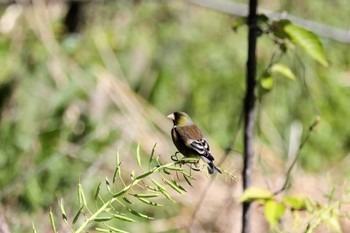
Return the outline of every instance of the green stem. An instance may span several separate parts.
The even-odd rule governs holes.
[[[147,172],[145,172],[135,178],[132,183],[131,183],[122,190],[114,195],[113,195],[112,199],[111,199],[102,206],[92,215],[86,220],[85,220],[75,233],[79,233],[83,231],[87,226],[90,223],[111,204],[115,201],[116,201],[118,197],[126,193],[127,192],[134,186],[138,183],[145,178],[158,171],[165,168],[180,164],[190,163],[194,162],[192,160],[188,159],[184,159],[182,160],[181,160],[163,165],[158,166]]]

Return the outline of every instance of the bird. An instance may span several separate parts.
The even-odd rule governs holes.
[[[184,112],[173,112],[166,117],[173,121],[173,127],[171,130],[171,134],[173,142],[178,151],[186,157],[199,157],[208,164],[207,170],[209,174],[213,174],[216,172],[222,173],[220,169],[214,165],[214,158],[210,151],[210,147],[208,143],[198,126],[194,124],[192,120],[188,114]]]

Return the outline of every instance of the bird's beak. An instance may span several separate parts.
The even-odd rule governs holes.
[[[175,120],[175,117],[173,113],[172,113],[168,115],[167,118],[173,121]]]

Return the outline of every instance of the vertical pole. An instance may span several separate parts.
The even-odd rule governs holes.
[[[254,146],[253,142],[254,132],[254,126],[255,122],[254,117],[254,112],[256,97],[255,93],[256,85],[256,48],[258,32],[257,21],[257,10],[258,0],[249,0],[249,13],[247,22],[249,30],[248,35],[248,59],[247,63],[246,84],[246,95],[244,101],[244,133],[243,138],[244,148],[243,169],[242,173],[243,181],[243,190],[245,190],[251,186],[251,181],[252,165],[254,153]],[[250,202],[244,202],[242,210],[242,233],[251,233],[251,213]]]

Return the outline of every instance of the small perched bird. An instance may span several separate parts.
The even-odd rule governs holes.
[[[216,167],[213,162],[214,158],[210,152],[210,148],[208,143],[204,137],[200,129],[194,124],[189,115],[184,112],[174,112],[166,117],[173,121],[174,125],[171,131],[172,139],[174,144],[180,153],[187,157],[199,157],[207,163],[208,163],[208,173],[212,174],[217,171],[217,172],[222,173],[219,168]]]

